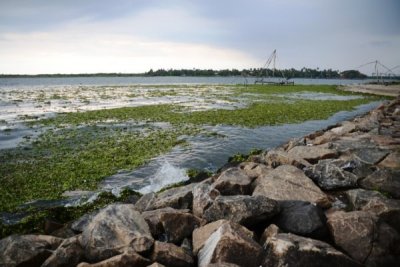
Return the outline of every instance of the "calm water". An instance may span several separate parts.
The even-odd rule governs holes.
[[[246,83],[253,84],[256,78],[246,78],[247,82],[243,77],[71,77],[69,78],[0,78],[0,87],[9,87],[34,86],[75,85],[119,85],[142,84],[242,84]],[[296,78],[291,80],[298,84],[319,84],[342,85],[366,83],[371,80],[353,80],[331,79],[304,79]],[[279,81],[279,79],[275,79],[275,81]]]
[[[246,82],[243,77],[81,77],[77,78],[0,78],[0,92],[3,96],[3,100],[0,99],[0,149],[15,147],[27,134],[33,139],[42,131],[25,127],[22,121],[18,121],[21,115],[34,114],[54,114],[58,112],[74,112],[74,106],[78,110],[86,110],[95,109],[119,106],[133,106],[147,104],[158,104],[168,102],[184,105],[194,105],[199,107],[203,100],[205,108],[224,108],[227,103],[219,103],[195,94],[202,91],[197,87],[188,95],[180,95],[165,97],[147,97],[154,89],[138,88],[145,97],[127,97],[125,88],[118,91],[118,86],[129,85],[186,84],[211,84],[201,90],[211,90],[204,94],[208,96],[210,92],[216,94],[221,93],[226,94],[230,91],[213,90],[215,84],[234,84],[253,83],[254,79],[248,78]],[[366,113],[378,104],[376,102],[358,107],[352,111],[345,111],[337,113],[326,120],[308,121],[303,123],[261,127],[253,129],[227,126],[208,127],[205,129],[219,134],[215,136],[202,135],[191,137],[184,137],[190,145],[183,147],[176,147],[170,152],[153,159],[148,164],[133,171],[120,172],[106,179],[99,185],[102,190],[117,190],[127,186],[142,192],[156,191],[168,184],[178,182],[187,178],[185,170],[190,168],[203,169],[214,171],[226,163],[229,157],[236,153],[246,154],[252,149],[256,148],[265,150],[279,145],[291,138],[298,137],[344,120]],[[109,90],[116,98],[105,99],[93,98],[89,104],[83,101],[75,103],[77,95],[71,89],[77,90],[82,86],[94,87],[92,94],[97,92],[97,86],[106,86],[117,85]],[[295,84],[331,84],[342,85],[368,82],[368,80],[294,79]],[[59,94],[64,93],[66,98],[70,93],[74,99],[52,99],[50,103],[38,103],[34,95],[48,92],[52,93],[57,89]],[[341,96],[326,94],[312,94],[303,92],[289,96],[294,98],[323,100],[336,98]]]

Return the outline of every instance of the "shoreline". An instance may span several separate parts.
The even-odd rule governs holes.
[[[295,266],[301,258],[304,265],[323,264],[327,266],[341,265],[346,266],[372,266],[379,265],[394,266],[400,258],[400,237],[399,233],[400,211],[399,179],[400,159],[400,98],[384,103],[364,116],[340,123],[291,141],[282,146],[252,157],[247,161],[236,166],[226,166],[222,172],[204,180],[156,193],[150,193],[139,198],[127,198],[123,200],[126,204],[112,204],[97,212],[65,225],[47,220],[47,235],[32,235],[12,236],[0,240],[0,248],[11,247],[17,250],[26,243],[35,248],[29,255],[21,253],[16,260],[12,250],[0,257],[0,263],[8,264],[12,261],[36,259],[41,252],[40,244],[46,242],[51,249],[42,266],[54,266],[64,261],[78,263],[82,267],[98,262],[99,266],[109,263],[120,264],[128,257],[131,264],[153,265],[157,262],[169,266],[205,266],[217,262],[225,262],[235,266],[277,266],[281,263]],[[127,233],[134,239],[118,238],[122,233]],[[235,248],[240,248],[241,257],[236,256]],[[102,246],[95,245],[99,239],[106,243]],[[106,222],[108,229],[102,227]],[[222,251],[234,251],[229,254]],[[133,240],[140,240],[140,245]]]

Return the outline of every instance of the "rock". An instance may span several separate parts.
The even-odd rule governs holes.
[[[253,179],[253,180],[263,174],[267,173],[270,169],[265,165],[260,163],[250,162],[244,162],[239,165],[239,168],[244,171],[246,175]]]
[[[318,162],[318,160],[331,158],[335,158],[339,155],[338,154],[335,150],[329,149],[328,146],[324,145],[319,145],[315,146],[297,146],[288,151],[288,154],[290,157],[303,159],[307,161],[312,164]]]
[[[326,131],[323,135],[317,137],[312,141],[313,145],[319,145],[328,143],[339,139],[340,135],[334,132],[330,131]]]
[[[251,267],[260,266],[262,258],[262,247],[249,236],[248,230],[241,226],[232,222],[227,222],[222,224],[209,235],[198,253],[198,266],[203,267],[213,263],[225,262],[239,265],[240,266],[246,266]],[[198,235],[193,235],[194,244],[199,243],[196,239]],[[198,233],[203,232],[200,227]],[[206,237],[202,237],[203,241]]]
[[[153,251],[151,255],[151,260],[158,262],[167,266],[181,267],[192,266],[194,265],[194,261],[192,256],[188,254],[186,250],[175,245],[170,243],[166,243],[155,241]]]
[[[361,189],[353,189],[345,192],[345,196],[346,196],[353,210],[360,210],[373,198],[384,198],[384,196],[378,192],[374,191],[367,190]]]
[[[322,209],[308,202],[298,201],[281,201],[280,203],[281,211],[278,216],[274,220],[275,224],[284,231],[296,234],[303,236],[311,237],[319,239],[325,238],[328,234],[328,230],[326,224],[326,218],[324,213]]]
[[[146,209],[148,210],[159,209],[167,207],[178,209],[192,209],[193,196],[192,192],[193,188],[198,184],[193,183],[188,185],[169,189],[158,194],[150,208]]]
[[[268,238],[267,239],[263,246],[265,253],[264,261],[262,266],[280,267],[287,266],[300,267],[304,266],[313,267],[326,266],[345,267],[362,266],[341,252],[324,242],[291,234],[279,233]]]
[[[374,214],[398,231],[400,232],[400,200],[393,199],[389,199],[384,196],[378,192],[360,189],[346,191],[346,195],[350,203],[355,210],[361,210],[369,212]]]
[[[123,253],[124,254],[117,255],[97,263],[92,264],[86,263],[81,263],[76,267],[117,267],[115,266],[122,267],[129,267],[133,266],[138,267],[145,267],[152,263],[151,262],[151,261],[145,258],[132,250],[128,250]]]
[[[354,122],[345,121],[341,123],[341,126],[330,129],[330,131],[336,134],[341,136],[352,132],[355,131],[356,127],[356,124],[355,126]]]
[[[235,264],[224,262],[217,262],[219,263],[208,264],[207,267],[240,267],[240,266]]]
[[[148,267],[167,267],[164,265],[156,262],[152,264],[147,266]]]
[[[369,115],[355,120],[356,124],[356,129],[357,131],[368,132],[376,128],[378,128],[379,124],[379,120],[382,119],[383,115],[383,114],[382,110],[378,110],[374,109],[376,110],[371,111]]]
[[[166,267],[166,266],[156,262],[152,264],[147,266],[148,267]]]
[[[400,198],[400,170],[379,169],[364,179],[360,181],[360,186],[365,189],[376,190],[390,194],[393,198]]]
[[[332,148],[342,153],[354,154],[357,158],[366,163],[373,165],[378,163],[389,154],[389,150],[380,148],[380,147],[373,143],[371,141],[369,138],[353,137],[344,137],[337,141],[332,142]]]
[[[292,138],[294,139],[290,139],[289,142],[288,142],[284,145],[284,149],[287,150],[289,150],[296,146],[304,146],[308,143],[306,143],[306,139],[304,138]]]
[[[71,229],[76,232],[81,233],[82,233],[84,229],[88,226],[92,219],[97,215],[99,211],[96,211],[89,213],[82,216],[76,220],[71,224]]]
[[[328,225],[335,243],[353,258],[359,262],[372,266],[379,266],[379,263],[395,257],[397,256],[392,254],[398,249],[400,239],[398,233],[391,227],[384,223],[380,223],[377,217],[365,211],[358,211],[348,212],[337,211],[328,214]]]
[[[250,177],[243,171],[239,168],[231,168],[221,173],[217,180],[214,182],[213,187],[219,191],[223,195],[239,195],[237,194],[246,195],[251,194],[251,184],[255,177]]]
[[[178,210],[170,208],[160,209],[151,211],[143,212],[142,215],[148,224],[151,232],[154,237],[158,238],[162,235],[166,235],[166,241],[174,243],[178,243],[187,237],[190,237],[194,229],[202,225],[203,224],[203,220],[189,213],[189,210]]]
[[[358,177],[352,173],[345,170],[346,169],[340,166],[346,166],[345,162],[339,159],[337,160],[321,160],[316,164],[304,169],[305,174],[318,184],[319,187],[324,190],[334,190],[346,188],[354,188],[358,186]]]
[[[268,238],[275,236],[280,233],[282,233],[281,229],[277,226],[274,224],[270,224],[264,231],[260,239],[260,244],[265,244]]]
[[[0,240],[0,266],[5,266],[9,267],[16,266],[40,266],[52,253],[58,246],[62,243],[63,239],[57,238],[52,236],[42,235],[13,235]]]
[[[77,236],[64,240],[61,244],[45,262],[40,266],[43,267],[74,267],[78,265],[84,258],[84,251],[80,243],[80,236]]]
[[[369,164],[360,160],[356,155],[346,153],[341,155],[341,157],[337,160],[333,160],[332,162],[345,171],[350,172],[357,176],[359,178],[364,178],[369,175],[373,173],[376,169],[376,167],[371,164]]]
[[[302,171],[291,165],[283,165],[278,167],[266,175],[264,176],[260,176],[256,181],[256,186],[253,195],[263,195],[269,198],[277,200],[297,200],[306,201],[317,204],[322,207],[329,207],[331,204],[328,196],[319,189]]]
[[[82,232],[82,244],[86,252],[86,256],[89,261],[94,262],[100,261],[123,253],[127,248],[131,248],[140,254],[150,250],[154,241],[146,222],[140,213],[136,211],[134,205],[130,204],[112,204],[101,210],[92,220],[86,229]]]
[[[151,192],[144,195],[135,203],[135,207],[138,211],[142,212],[144,211],[151,210],[152,208],[152,206],[156,198],[156,193],[152,192]]]
[[[400,153],[399,151],[395,151],[395,152],[390,153],[387,157],[378,164],[379,167],[384,168],[400,169]]]
[[[281,165],[292,165],[300,169],[302,169],[307,166],[310,166],[310,163],[305,160],[301,158],[297,158],[288,154],[288,152],[281,150],[271,150],[266,154],[265,159],[268,165],[274,168]]]
[[[209,222],[224,219],[230,220],[237,223],[247,225],[254,225],[260,222],[263,222],[271,218],[279,212],[279,207],[277,202],[262,195],[254,196],[237,195],[235,196],[218,196],[213,203],[204,213],[203,218]]]
[[[200,183],[194,187],[193,192],[192,190],[193,196],[193,213],[195,216],[202,217],[205,209],[206,210],[212,204],[216,197],[220,195],[219,191],[215,189],[210,185],[206,183]]]

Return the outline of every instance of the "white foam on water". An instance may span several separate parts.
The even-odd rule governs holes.
[[[154,192],[158,191],[166,186],[188,180],[189,178],[186,173],[186,170],[178,167],[174,166],[167,161],[165,161],[161,167],[157,171],[149,180],[150,184],[144,187],[139,190],[140,193],[145,194],[150,192]]]

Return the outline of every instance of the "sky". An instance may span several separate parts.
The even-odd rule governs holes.
[[[340,70],[357,69],[369,75],[373,72],[373,64],[357,68],[365,63],[377,60],[390,69],[400,65],[400,0],[394,0],[118,0],[0,0],[0,74],[79,73],[117,72],[126,73],[139,73],[158,68],[238,69],[262,67],[274,49],[277,50],[276,68],[314,68]],[[400,66],[392,71],[400,74]]]

